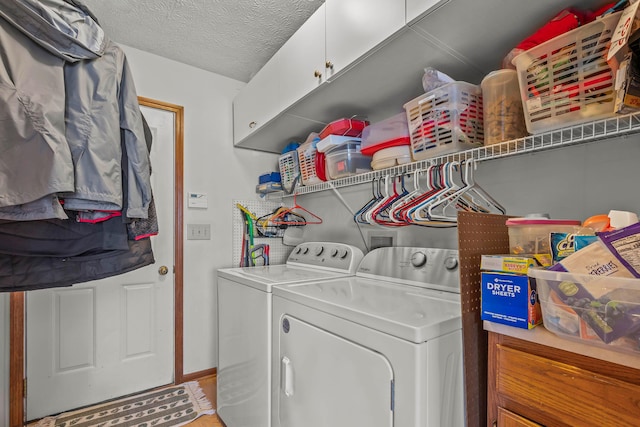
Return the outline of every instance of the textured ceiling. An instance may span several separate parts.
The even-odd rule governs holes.
[[[249,80],[325,0],[83,0],[97,18],[107,34],[116,42],[245,82]]]

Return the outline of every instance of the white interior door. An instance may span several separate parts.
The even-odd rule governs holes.
[[[156,263],[122,275],[67,287],[27,292],[26,302],[26,331],[27,419],[31,420],[173,382],[174,346],[174,289],[173,262],[174,252],[173,213],[175,113],[169,111],[141,106],[142,111],[154,135],[151,156],[153,171],[151,177],[160,233],[151,238]],[[158,270],[162,266],[168,266],[169,274],[161,275]]]
[[[353,427],[357,426],[378,427],[393,427],[393,371],[389,362],[384,355],[288,315],[282,318],[278,341],[278,348],[273,357],[278,357],[279,371],[274,373],[273,380],[279,382],[278,393],[274,395],[272,422],[273,427]]]

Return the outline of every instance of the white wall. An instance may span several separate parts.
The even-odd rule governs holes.
[[[7,426],[9,423],[9,401],[8,397],[9,393],[9,343],[9,293],[0,293],[0,426]]]
[[[208,209],[196,209],[185,207],[184,223],[211,223],[211,240],[184,240],[184,374],[201,371],[217,366],[216,286],[215,271],[219,268],[232,266],[232,199],[256,199],[255,188],[260,173],[277,168],[277,155],[233,148],[232,129],[232,100],[244,83],[192,67],[123,45],[132,71],[138,95],[184,106],[184,190],[208,194]]]

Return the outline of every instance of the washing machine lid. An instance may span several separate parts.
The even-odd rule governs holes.
[[[422,343],[462,328],[461,315],[460,295],[452,292],[423,288],[374,279],[359,277],[347,277],[326,281],[287,285],[274,288],[273,293],[287,299],[331,314],[376,330],[416,343]]]
[[[249,267],[227,268],[218,270],[218,277],[225,278],[269,293],[274,285],[298,283],[336,278],[348,275],[348,273],[316,268],[301,267],[283,264],[279,265]]]

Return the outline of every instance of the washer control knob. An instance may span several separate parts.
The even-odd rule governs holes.
[[[316,256],[320,256],[323,252],[324,251],[324,247],[323,246],[319,246],[315,248],[315,252],[314,250]]]
[[[458,264],[458,260],[454,257],[449,257],[445,259],[444,265],[447,270],[453,270],[457,268]]]
[[[295,251],[296,254],[300,254],[302,250],[302,248],[301,247],[297,247]]]
[[[309,250],[308,246],[307,248],[306,246],[303,250],[303,254],[305,255],[308,254]]]
[[[348,250],[346,249],[340,249],[338,252],[339,258],[343,259],[347,257],[348,253]]]
[[[411,264],[415,267],[421,267],[425,265],[427,261],[427,257],[425,253],[421,252],[415,252],[411,257]]]
[[[339,249],[335,248],[333,249],[332,249],[331,253],[331,257],[335,257],[334,258],[338,255],[338,250]]]

